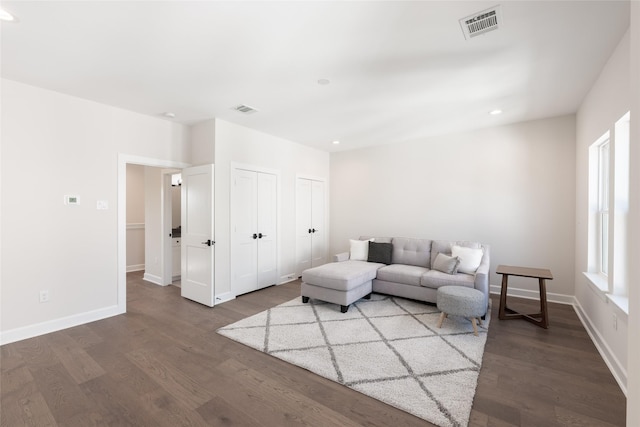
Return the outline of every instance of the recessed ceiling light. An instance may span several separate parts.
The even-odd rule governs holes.
[[[332,142],[335,146],[336,145],[340,144],[340,141],[339,140],[335,140]]]
[[[17,18],[15,16],[8,12],[3,9],[0,9],[0,19],[1,21],[10,22],[18,22]]]
[[[502,114],[503,111],[499,109],[494,109],[489,112],[490,115],[498,115]]]
[[[320,85],[326,85],[330,84],[330,80],[325,78],[321,78],[323,79],[320,79],[316,82]]]
[[[176,114],[172,112],[166,112],[162,113],[163,116],[167,118],[175,118],[176,116]]]

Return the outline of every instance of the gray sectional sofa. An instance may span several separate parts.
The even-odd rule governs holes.
[[[353,255],[348,252],[335,255],[332,263],[306,270],[302,274],[301,296],[304,303],[311,297],[340,305],[345,313],[351,303],[374,292],[403,297],[432,303],[436,303],[437,289],[442,286],[453,285],[474,288],[482,292],[485,298],[484,307],[488,307],[489,295],[490,247],[477,242],[420,239],[399,237],[387,238],[373,237],[361,237],[360,240],[372,240],[376,243],[383,243],[390,252],[390,259],[383,262],[369,262],[371,257],[367,260],[354,260]],[[481,253],[481,258],[475,271],[461,272],[450,274],[441,270],[442,260],[451,256],[453,245],[458,253],[465,248],[472,248],[477,256]],[[440,253],[447,256],[438,258]]]

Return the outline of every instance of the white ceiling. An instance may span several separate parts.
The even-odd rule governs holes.
[[[189,124],[216,117],[327,151],[331,151],[412,140],[427,136],[574,113],[629,25],[629,1],[413,1],[294,2],[130,1],[48,1],[2,1],[2,7],[19,17],[20,23],[1,23],[1,71],[2,77],[150,115],[170,111],[176,113],[175,121]],[[501,29],[465,41],[458,19],[501,3],[504,20]],[[231,109],[241,103],[260,110],[246,116]],[[486,114],[497,107],[505,111],[500,117]],[[330,85],[318,85],[318,79],[330,79]],[[338,138],[339,147],[330,143]]]

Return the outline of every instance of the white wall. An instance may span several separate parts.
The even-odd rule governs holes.
[[[118,230],[117,225],[118,153],[151,158],[188,162],[188,128],[170,122],[7,80],[2,78],[1,110],[2,164],[2,258],[1,338],[2,343],[111,315],[116,314],[118,274],[117,257]],[[62,199],[66,193],[81,196],[81,205],[65,206]],[[50,290],[50,302],[39,304],[39,290]],[[96,200],[106,200],[109,204],[109,210],[96,210]]]
[[[126,246],[127,250],[126,258],[127,262],[127,271],[135,271],[144,269],[145,258],[145,234],[144,230],[145,212],[144,208],[145,196],[144,166],[128,164],[126,169],[127,177],[126,214],[127,230],[126,234],[127,244]]]
[[[230,285],[230,189],[231,163],[241,163],[280,171],[279,198],[280,202],[279,259],[279,277],[295,272],[295,182],[296,174],[310,175],[325,179],[329,182],[329,154],[300,144],[269,135],[221,120],[215,120],[215,190],[216,198],[215,215],[216,265],[215,278],[216,296],[234,293]]]
[[[332,220],[330,253],[348,250],[348,239],[364,235],[417,237],[422,238],[480,241],[491,246],[491,272],[500,264],[550,268],[554,276],[548,287],[550,299],[565,300],[573,294],[574,208],[574,115],[425,139],[408,143],[331,154],[331,216]],[[509,288],[527,290],[537,299],[537,281],[513,278]],[[501,278],[492,272],[489,283],[499,286]]]
[[[631,111],[630,183],[630,232],[631,250],[629,256],[629,260],[640,260],[640,254],[640,2],[634,0],[631,5],[630,61],[631,77],[630,81]],[[627,377],[627,425],[631,427],[640,425],[640,399],[640,364],[636,362],[640,353],[640,263],[632,261],[629,288],[629,311],[628,344],[627,360],[635,362],[628,364]]]
[[[624,391],[626,380],[627,354],[627,315],[588,282],[582,273],[587,271],[588,241],[588,182],[589,146],[608,130],[614,135],[614,125],[630,108],[629,70],[630,66],[630,36],[628,31],[615,50],[578,110],[576,122],[576,204],[575,293],[578,304],[578,311],[585,321],[595,343],[612,370]],[[617,320],[617,330],[614,326],[613,317],[615,313]]]
[[[191,158],[191,162],[194,166],[215,163],[215,130],[216,120],[213,119],[195,124],[190,127]]]

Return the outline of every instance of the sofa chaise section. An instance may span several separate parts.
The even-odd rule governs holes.
[[[361,298],[370,296],[372,289],[372,281],[376,276],[377,270],[385,264],[362,261],[347,260],[343,262],[326,264],[303,271],[302,276],[301,293],[303,303],[307,303],[310,297],[340,305],[343,313],[347,311],[350,304]]]

